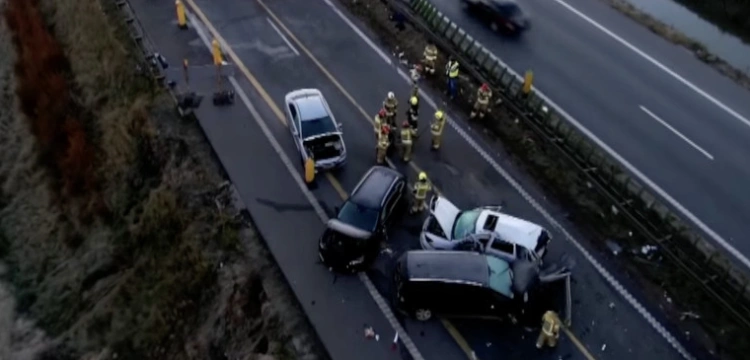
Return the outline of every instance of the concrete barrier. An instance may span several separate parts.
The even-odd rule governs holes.
[[[637,180],[625,172],[622,166],[580,132],[565,116],[556,113],[551,105],[546,104],[539,92],[533,89],[528,94],[523,91],[524,78],[515,72],[432,5],[429,0],[384,0],[394,9],[401,11],[411,20],[412,24],[431,38],[444,54],[450,54],[457,58],[465,70],[479,83],[488,82],[493,88],[493,92],[503,98],[505,105],[522,121],[523,125],[544,138],[575,166],[584,178],[628,221],[643,243],[658,246],[666,261],[685,275],[685,279],[692,279],[719,306],[742,327],[750,330],[750,281],[745,270],[731,261],[712,244]]]

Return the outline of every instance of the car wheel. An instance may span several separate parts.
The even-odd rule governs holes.
[[[491,22],[490,25],[490,29],[494,32],[498,32],[499,30],[499,25],[495,22]]]
[[[420,321],[427,321],[431,319],[432,315],[431,311],[428,309],[420,309],[416,310],[415,315],[416,319]]]

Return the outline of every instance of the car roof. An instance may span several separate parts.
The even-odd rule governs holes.
[[[452,282],[465,282],[488,286],[489,282],[489,271],[486,256],[478,253],[460,251],[430,250],[413,250],[406,253],[406,265],[407,275],[410,280],[442,280]]]
[[[300,121],[313,120],[325,117],[330,115],[324,102],[322,94],[318,91],[300,91],[299,94],[295,93],[295,96],[292,100],[298,108]]]
[[[353,191],[349,200],[361,206],[373,209],[379,209],[386,195],[396,181],[404,176],[402,174],[390,168],[382,166],[373,166],[363,177]]]
[[[540,235],[547,230],[535,223],[496,211],[488,210],[482,210],[477,220],[477,232],[486,231],[491,231],[500,236],[503,240],[517,244],[531,250],[535,249],[538,243]]]

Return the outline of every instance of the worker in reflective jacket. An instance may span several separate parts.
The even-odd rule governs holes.
[[[438,110],[435,114],[431,127],[432,141],[432,149],[435,150],[439,149],[441,144],[442,136],[446,119],[443,110]]]
[[[387,96],[383,103],[384,110],[385,108],[387,121],[390,126],[396,126],[395,118],[398,105],[398,101],[395,96],[394,92],[388,92]]]
[[[382,129],[382,125],[387,123],[387,119],[386,118],[387,114],[385,109],[382,109],[375,115],[374,120],[374,132],[376,137],[376,141],[379,137],[380,133]]]
[[[536,343],[536,348],[542,348],[543,346],[556,347],[559,337],[559,333],[561,325],[561,321],[558,315],[553,311],[546,311],[543,316],[543,321],[542,328]]]
[[[425,72],[431,74],[435,74],[435,68],[438,55],[438,50],[434,43],[429,42],[425,47],[423,54],[423,63]]]
[[[481,120],[490,110],[489,105],[492,96],[492,92],[490,88],[487,83],[483,83],[478,90],[476,100],[472,111],[469,117],[474,118],[478,115]]]
[[[377,164],[383,164],[385,161],[387,152],[390,145],[389,132],[390,134],[390,128],[387,124],[383,124],[379,133],[378,138],[376,154],[376,160]]]
[[[432,188],[428,180],[427,176],[425,172],[420,172],[418,176],[418,180],[413,186],[412,190],[414,197],[414,202],[410,212],[412,214],[418,213],[424,211],[426,208],[426,199],[428,192],[432,190]]]
[[[410,161],[411,153],[412,155],[414,130],[410,125],[409,121],[405,121],[402,125],[401,134],[400,134],[402,150],[403,154],[403,161],[408,162]]]
[[[446,74],[448,78],[448,94],[450,99],[454,99],[456,95],[457,91],[459,71],[459,62],[451,57],[446,65]]]

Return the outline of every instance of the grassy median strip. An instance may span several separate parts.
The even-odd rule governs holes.
[[[19,351],[60,359],[94,357],[130,359],[266,357],[270,359],[315,359],[323,357],[303,314],[256,232],[251,219],[237,209],[232,190],[194,119],[182,119],[175,113],[172,99],[147,75],[114,1],[80,0],[0,0],[4,23],[0,24],[0,260],[6,265],[0,275],[11,284],[16,296],[15,308],[0,307],[2,318],[32,318],[36,327],[14,319],[11,326],[0,326],[0,339],[12,339],[8,349],[0,349],[0,357],[17,358]]]
[[[499,142],[518,164],[539,180],[551,198],[558,199],[569,211],[568,218],[578,224],[585,231],[593,246],[603,252],[610,253],[607,241],[618,243],[624,251],[612,260],[640,286],[651,301],[664,309],[664,314],[692,340],[696,340],[715,354],[740,358],[750,349],[750,344],[733,340],[745,333],[744,325],[706,293],[700,282],[685,277],[685,269],[670,261],[659,251],[646,255],[642,254],[643,246],[648,244],[621,213],[612,210],[611,200],[601,195],[589,181],[579,173],[566,157],[562,156],[556,148],[530,128],[509,107],[497,106],[489,118],[478,124],[484,126],[491,138]],[[409,26],[403,31],[397,30],[389,18],[389,11],[382,0],[340,1],[371,27],[394,54],[402,53],[403,59],[411,63],[421,60],[427,37],[421,30]],[[479,81],[468,76],[462,76],[459,82],[461,94],[453,104],[455,109],[468,115]],[[676,255],[683,259],[704,258],[682,234],[675,234],[673,240],[680,248]],[[442,91],[445,86],[443,76],[439,75],[425,81],[431,86]],[[442,70],[446,60],[444,51],[438,65],[438,71]],[[584,143],[580,137],[578,143]]]

